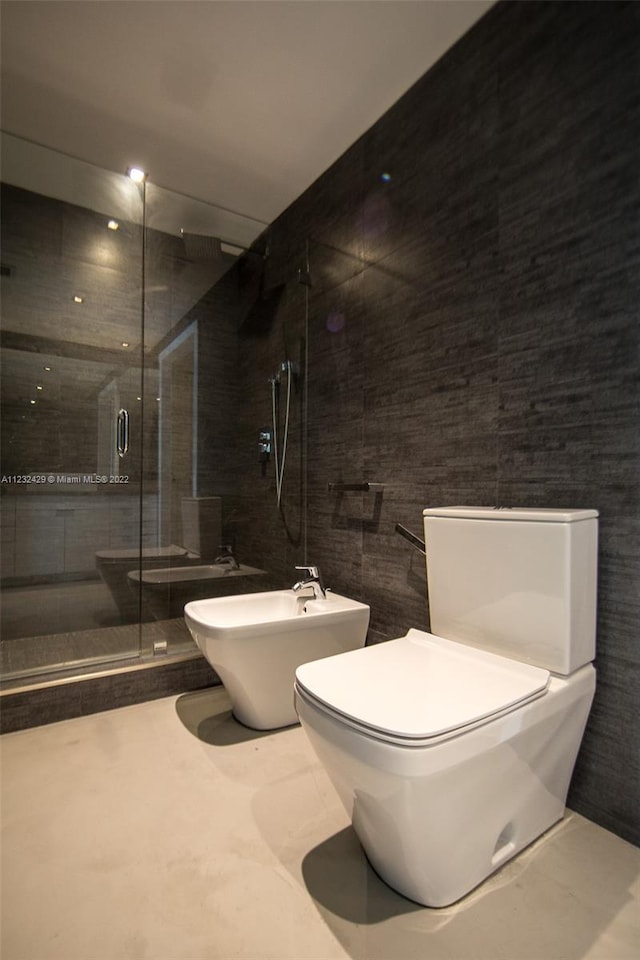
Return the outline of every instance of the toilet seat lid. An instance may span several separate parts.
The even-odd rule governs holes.
[[[441,739],[505,713],[545,694],[551,676],[546,670],[413,629],[405,637],[305,664],[297,668],[296,679],[299,688],[333,712],[385,739],[419,741]]]

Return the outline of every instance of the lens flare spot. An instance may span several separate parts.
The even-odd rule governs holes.
[[[360,208],[357,218],[357,224],[362,231],[366,240],[374,240],[383,236],[389,231],[393,217],[393,211],[388,197],[381,193],[367,196]]]
[[[385,171],[380,174],[380,180],[385,183],[389,183],[392,179],[391,174]]]
[[[336,311],[332,311],[327,315],[326,324],[327,330],[332,333],[337,333],[344,329],[346,321],[346,319],[343,313]]]

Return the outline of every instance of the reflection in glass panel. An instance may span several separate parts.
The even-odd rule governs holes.
[[[146,288],[144,325],[145,355],[144,458],[157,461],[153,473],[145,468],[145,490],[155,489],[158,509],[157,549],[164,551],[164,561],[144,562],[142,571],[129,577],[141,587],[143,653],[193,646],[183,618],[184,603],[200,597],[264,589],[264,574],[240,564],[235,568],[214,563],[224,553],[234,554],[234,520],[238,481],[237,444],[239,407],[237,366],[239,290],[238,269],[250,272],[255,261],[261,269],[262,255],[248,250],[266,225],[208,205],[182,197],[148,184],[145,247]]]
[[[120,466],[107,449],[109,432],[113,435],[113,405],[129,403],[130,394],[141,390],[141,303],[139,282],[142,259],[142,194],[126,179],[9,137],[3,137],[2,230],[2,675],[15,678],[139,655],[139,632],[124,621],[97,569],[97,553],[121,544],[137,549],[140,478],[139,452],[133,449],[128,463],[128,483],[122,483]],[[108,217],[117,217],[119,229],[108,228]],[[112,396],[106,405],[99,399],[108,395],[112,384]]]
[[[2,199],[2,676],[12,682],[38,675],[151,654],[166,646],[178,618],[171,584],[171,602],[155,607],[146,595],[142,578],[147,570],[212,561],[221,545],[223,483],[208,473],[219,453],[232,490],[232,456],[223,452],[234,427],[229,368],[236,355],[228,348],[235,321],[224,276],[265,226],[177,196],[4,135]],[[205,371],[218,379],[224,403],[204,390]],[[212,408],[220,430],[211,439]],[[149,627],[140,648],[140,620]]]

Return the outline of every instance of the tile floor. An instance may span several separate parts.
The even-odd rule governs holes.
[[[299,727],[264,735],[251,732],[233,721],[224,689],[214,688],[6,735],[2,739],[2,876],[2,960],[409,960],[630,960],[640,955],[640,850],[573,813],[544,837],[461,902],[449,908],[430,911],[402,898],[385,885],[369,866],[333,790]]]

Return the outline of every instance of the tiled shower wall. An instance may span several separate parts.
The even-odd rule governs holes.
[[[598,690],[569,796],[572,808],[638,843],[638,682],[640,447],[638,416],[640,265],[640,5],[633,3],[526,3],[500,3],[274,223],[270,236],[269,281],[287,283],[277,314],[240,343],[240,387],[245,409],[238,444],[245,453],[242,512],[248,556],[291,578],[305,551],[305,534],[296,534],[300,507],[308,497],[307,559],[320,566],[331,587],[371,604],[371,640],[380,641],[429,624],[423,557],[393,531],[398,521],[422,537],[422,508],[456,503],[597,508],[600,513]],[[299,353],[308,321],[309,373],[297,385],[301,408],[308,388],[308,491],[296,468],[303,441],[295,432],[282,512],[293,533],[287,539],[274,502],[272,463],[263,478],[253,452],[257,430],[270,415],[268,378],[284,350]],[[382,494],[328,493],[327,483],[367,480],[385,484]],[[312,287],[299,283],[308,258]]]

